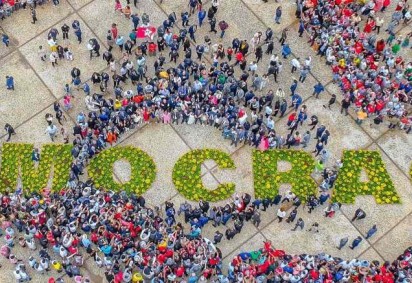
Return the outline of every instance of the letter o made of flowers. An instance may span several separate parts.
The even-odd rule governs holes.
[[[135,193],[140,195],[147,191],[155,180],[156,174],[156,166],[152,158],[145,152],[137,148],[130,146],[125,147],[114,147],[103,151],[94,158],[91,161],[88,167],[88,176],[94,181],[96,186],[114,190],[115,191],[125,191],[129,193]],[[115,182],[113,178],[113,167],[115,162],[122,159],[127,160],[131,166],[131,177],[129,182],[122,184]]]
[[[201,176],[201,165],[207,160],[214,160],[220,169],[234,169],[235,167],[234,163],[230,156],[226,153],[216,149],[197,149],[188,152],[179,159],[175,165],[173,171],[173,181],[176,188],[180,193],[188,199],[195,201],[204,200],[214,202],[227,199],[235,192],[235,183],[227,183],[219,184],[215,190],[208,190],[203,184]]]

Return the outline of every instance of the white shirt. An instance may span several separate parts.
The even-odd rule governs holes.
[[[297,68],[301,68],[299,67],[301,66],[299,61],[295,58],[291,60],[292,67],[293,66]]]

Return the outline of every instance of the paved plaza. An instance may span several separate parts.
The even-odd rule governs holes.
[[[316,55],[307,42],[308,34],[298,37],[298,21],[294,15],[296,7],[294,1],[287,0],[263,2],[256,0],[222,0],[219,7],[218,21],[223,18],[230,26],[223,40],[209,31],[208,22],[196,32],[197,41],[202,42],[205,35],[210,36],[213,43],[217,42],[229,47],[234,37],[250,40],[256,32],[272,28],[277,38],[285,27],[289,28],[287,42],[291,47],[293,56],[303,58],[311,56],[313,60],[311,72],[304,83],[299,83],[298,90],[308,108],[309,116],[316,115],[332,134],[327,147],[331,154],[328,166],[340,159],[343,149],[366,149],[379,151],[403,203],[395,205],[377,205],[372,196],[357,197],[355,204],[343,206],[334,218],[323,217],[323,208],[318,208],[311,214],[299,207],[299,217],[305,219],[307,227],[316,221],[320,224],[319,233],[313,234],[305,230],[290,233],[292,226],[284,222],[276,223],[276,211],[273,207],[262,213],[262,222],[258,228],[246,221],[243,231],[230,241],[224,240],[217,246],[222,250],[225,265],[239,252],[262,248],[263,241],[271,240],[276,247],[291,253],[317,253],[324,252],[347,259],[357,258],[370,260],[391,261],[411,245],[412,233],[412,187],[409,173],[412,162],[412,136],[402,131],[388,129],[388,121],[376,127],[370,127],[369,120],[360,125],[355,122],[356,114],[352,108],[348,117],[340,114],[341,93],[337,85],[332,82],[332,72],[323,59]],[[15,82],[15,91],[0,90],[0,126],[10,122],[18,133],[12,137],[12,142],[34,143],[37,147],[50,142],[49,136],[44,133],[47,125],[45,119],[46,113],[53,113],[53,102],[61,102],[64,95],[63,86],[71,81],[70,71],[74,66],[81,69],[83,83],[95,72],[109,71],[105,61],[100,58],[90,59],[86,44],[88,39],[96,38],[102,47],[101,53],[107,48],[106,34],[112,23],[117,23],[119,32],[127,36],[132,29],[132,22],[114,11],[114,1],[104,0],[61,0],[59,6],[45,5],[37,9],[38,22],[33,26],[29,10],[21,10],[0,22],[1,30],[10,36],[10,47],[0,47],[0,80],[4,79],[6,75],[13,75]],[[150,190],[144,193],[149,206],[163,206],[165,201],[170,201],[178,205],[185,200],[174,187],[172,180],[173,166],[180,157],[191,149],[204,148],[218,148],[230,154],[236,165],[235,170],[219,170],[214,162],[206,162],[202,169],[204,184],[211,190],[221,183],[235,182],[237,194],[247,192],[253,196],[252,147],[242,144],[235,147],[215,128],[198,125],[177,125],[152,123],[130,131],[121,137],[115,146],[133,145],[142,149],[152,157],[157,167],[157,177]],[[59,29],[65,22],[69,25],[77,19],[82,27],[84,43],[78,44],[72,31],[64,44],[69,45],[74,55],[74,61],[61,61],[54,69],[48,61],[40,61],[37,51],[40,44],[47,48],[47,34],[52,27]],[[180,12],[187,9],[187,0],[155,0],[139,0],[138,9],[132,8],[133,12],[149,14],[151,25],[160,26],[169,13],[176,12],[180,20]],[[66,113],[65,129],[71,132],[80,111],[86,112],[84,101],[84,92],[74,90],[73,108]],[[340,239],[347,236],[351,240],[360,235],[364,237],[372,224],[377,224],[378,231],[372,238],[363,240],[357,249],[345,248],[339,251],[336,247]],[[271,78],[264,92],[270,89],[276,90],[280,86],[287,90],[292,82],[290,59],[283,60],[283,68],[276,84]],[[90,275],[93,282],[105,282],[103,273],[90,258],[84,268],[84,272]],[[119,162],[114,169],[114,177],[120,182],[126,182],[130,176],[130,167],[127,162]],[[14,282],[11,264],[2,257],[0,282]],[[282,118],[275,117],[276,131],[287,135],[287,114]],[[312,96],[313,86],[320,81],[327,90],[321,94],[319,100]],[[355,210],[360,207],[366,212],[367,217],[360,221],[350,222]],[[275,24],[273,18],[277,5],[283,5],[281,24]],[[396,30],[397,34],[406,35],[412,31],[412,27],[400,24]],[[205,237],[212,238],[216,228],[208,224],[202,231]],[[321,106],[327,104],[332,94],[337,94],[337,103],[329,110]],[[269,55],[264,54],[263,63],[259,63],[258,73],[265,73]],[[28,251],[16,246],[15,250],[18,257],[27,259]],[[393,3],[384,14],[386,25],[397,3]],[[156,57],[148,57],[148,74],[153,75],[153,63]],[[34,278],[33,282],[47,282],[38,273],[31,272]],[[402,57],[412,59],[412,49],[402,50]],[[306,150],[311,152],[316,145],[313,137]],[[112,55],[120,59],[120,51],[115,47]],[[280,45],[275,40],[275,53],[280,54]],[[280,163],[279,170],[287,170],[288,164]],[[306,122],[299,130],[303,132],[309,129]],[[99,92],[98,87],[91,84],[92,92]],[[1,137],[1,145],[7,138],[3,131]],[[282,184],[282,194],[290,187]],[[211,4],[206,0],[203,4],[207,9]],[[381,32],[379,36],[386,39],[387,33]],[[207,63],[212,62],[210,56],[206,54]],[[319,182],[319,177],[314,173],[312,177]],[[49,275],[59,276],[53,270]],[[60,134],[56,142],[63,141]],[[194,15],[192,21],[198,21]]]

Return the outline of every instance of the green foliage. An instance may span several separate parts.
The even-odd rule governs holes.
[[[309,195],[316,194],[317,183],[310,177],[314,169],[314,161],[311,155],[301,150],[269,150],[263,151],[253,150],[253,164],[254,184],[255,194],[256,198],[272,198],[278,194],[280,184],[292,184],[292,192],[304,200]],[[285,161],[290,162],[292,167],[289,171],[283,172],[278,172],[278,161]]]
[[[53,190],[59,190],[65,186],[68,179],[70,166],[71,156],[70,151],[71,145],[48,144],[44,145],[40,152],[40,161],[37,167],[32,160],[33,144],[17,143],[4,143],[2,150],[2,159],[0,177],[0,191],[12,190],[16,189],[18,176],[21,175],[22,185],[25,192],[34,191],[38,191],[47,186],[53,169]]]
[[[333,196],[333,200],[343,203],[354,203],[356,196],[361,195],[373,195],[378,204],[385,204],[400,203],[400,199],[398,195],[391,179],[386,169],[379,152],[377,151],[355,150],[345,150],[343,154],[343,166],[340,170],[335,185]],[[360,182],[360,176],[362,168],[364,169],[370,181],[366,182]]]
[[[129,193],[134,193],[141,195],[149,189],[156,177],[156,166],[152,158],[145,152],[137,148],[130,146],[125,147],[113,147],[105,150],[92,159],[88,167],[88,176],[94,180],[96,186],[116,191],[121,191],[123,190]],[[127,160],[131,166],[131,178],[129,182],[122,184],[117,183],[113,179],[113,166],[115,162],[122,159]]]
[[[196,201],[201,200],[205,200],[215,202],[229,198],[235,192],[235,184],[229,183],[219,184],[215,190],[209,190],[203,185],[201,175],[201,165],[207,160],[214,160],[220,169],[234,169],[235,165],[230,156],[226,153],[216,149],[196,149],[187,153],[180,158],[175,165],[173,171],[173,181],[177,190],[188,199]]]

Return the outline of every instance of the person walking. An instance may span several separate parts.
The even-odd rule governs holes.
[[[13,76],[8,76],[10,75],[6,76],[6,86],[8,90],[15,90],[14,84],[14,80]]]
[[[278,6],[275,12],[275,22],[278,24],[280,24],[280,20],[282,15],[282,7],[280,6]]]
[[[332,94],[332,96],[328,102],[328,103],[327,107],[326,105],[323,105],[324,108],[332,109],[329,107],[334,104],[336,101],[336,94]]]
[[[348,237],[345,237],[341,239],[339,243],[339,246],[335,247],[339,250],[340,250],[347,244],[349,239]]]
[[[323,92],[325,90],[324,87],[321,82],[318,82],[314,87],[314,92],[313,90],[312,96],[314,95],[316,99],[318,99],[321,92]]]
[[[7,137],[6,142],[10,141],[11,137],[11,135],[15,135],[16,134],[14,129],[10,124],[6,123],[4,129],[5,129],[7,134],[8,134],[8,139]]]
[[[345,116],[349,115],[348,114],[348,108],[349,108],[351,103],[350,102],[349,98],[344,98],[341,102],[341,108],[340,113],[343,114],[341,113],[345,112]]]
[[[54,142],[54,138],[56,137],[58,130],[58,129],[54,124],[50,124],[46,129],[45,133],[47,133],[50,137],[53,142]]]
[[[365,239],[369,239],[371,237],[377,232],[377,228],[376,225],[373,225],[369,230],[367,233],[367,234],[365,238]]]
[[[358,237],[354,239],[350,247],[351,250],[352,248],[352,250],[356,248],[362,241],[363,240],[359,235]]]
[[[292,231],[296,231],[298,227],[299,228],[302,230],[304,229],[304,222],[302,218],[299,218],[296,223],[294,228],[290,230]]]
[[[5,46],[8,47],[10,42],[9,37],[7,34],[2,34],[2,41]]]
[[[365,218],[366,217],[366,213],[360,208],[358,208],[355,212],[354,216],[351,221],[352,222],[354,222],[356,220],[360,220]]]
[[[220,36],[221,40],[223,38],[225,33],[229,26],[226,21],[223,20],[219,22],[219,25],[218,23],[221,32]]]

